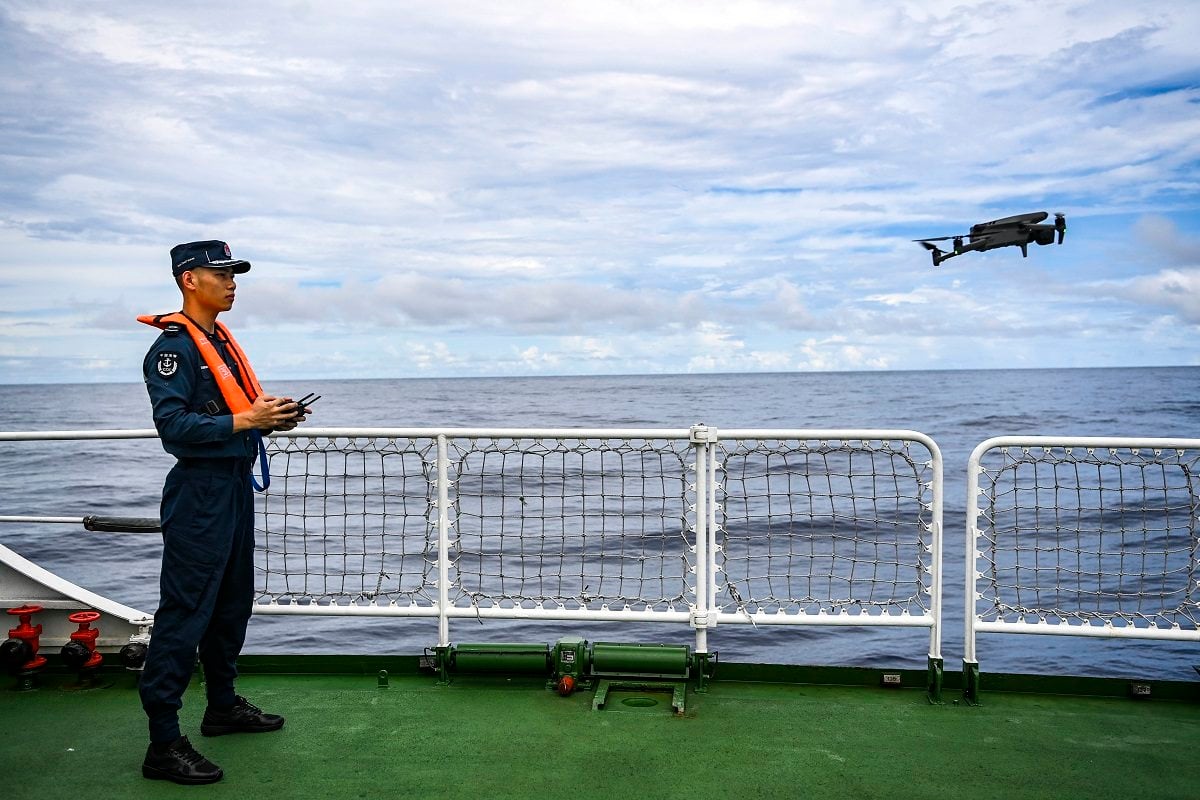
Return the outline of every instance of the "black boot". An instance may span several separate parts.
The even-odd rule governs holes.
[[[151,779],[169,780],[176,783],[192,785],[214,783],[224,777],[221,769],[194,750],[186,735],[172,742],[164,744],[150,744],[142,767],[143,777]]]
[[[285,719],[281,716],[265,713],[240,695],[235,697],[235,703],[229,710],[217,711],[210,707],[206,709],[200,729],[203,736],[217,736],[226,734],[243,732],[254,733],[275,731],[283,727]]]

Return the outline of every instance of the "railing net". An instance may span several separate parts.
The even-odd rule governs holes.
[[[455,606],[506,607],[685,609],[695,596],[688,530],[694,501],[687,440],[512,438],[448,439],[448,476],[450,491],[449,601]],[[340,439],[272,439],[269,447],[272,481],[258,516],[260,602],[433,606],[438,598],[437,439],[355,437]]]
[[[341,439],[274,438],[269,443],[271,486],[262,496],[257,520],[260,557],[256,559],[258,600],[308,603],[430,605],[436,603],[437,547],[430,523],[436,460],[436,440],[430,439],[361,438]]]
[[[921,615],[930,612],[933,559],[933,471],[928,454],[911,442],[748,440],[721,442],[719,476],[723,498],[718,540],[722,545],[725,582],[718,587],[717,602],[724,612],[823,614],[852,613]]]
[[[977,528],[979,564],[977,616],[983,622],[1097,624],[1136,627],[1196,629],[1200,618],[1197,522],[1200,517],[1200,483],[1197,479],[1200,451],[1172,448],[1009,447],[988,450],[981,460]]]
[[[476,439],[450,443],[456,534],[452,603],[456,605],[509,605],[527,602],[565,608],[601,607],[666,610],[687,605],[695,590],[689,590],[688,495],[688,443],[667,440],[569,439],[508,440]]]

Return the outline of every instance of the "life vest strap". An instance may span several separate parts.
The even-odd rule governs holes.
[[[253,488],[258,492],[264,492],[270,487],[270,480],[269,461],[267,456],[265,443],[261,431],[253,430],[252,435],[257,444],[259,452],[259,464],[262,481],[261,486],[256,478],[252,467],[250,471],[250,477]]]
[[[215,329],[220,340],[231,353],[237,370],[242,379],[240,383],[213,344],[208,335],[189,317],[181,312],[137,316],[138,321],[164,330],[171,324],[177,324],[187,330],[204,362],[216,381],[226,405],[233,414],[249,411],[254,400],[263,393],[262,389],[248,359],[226,326],[219,321],[215,321]],[[255,478],[252,467],[250,471],[251,481],[256,491],[263,492],[270,486],[269,464],[261,432],[254,429],[252,436],[257,445],[262,484]]]
[[[177,324],[187,330],[203,360],[215,379],[227,407],[235,414],[249,410],[254,400],[263,392],[245,354],[227,328],[219,321],[215,321],[215,327],[221,341],[231,352],[236,367],[243,380],[240,384],[228,365],[217,351],[208,334],[189,317],[181,312],[138,316],[138,321],[164,330],[171,324]]]

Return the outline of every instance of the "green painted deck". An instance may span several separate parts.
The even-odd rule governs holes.
[[[301,798],[742,798],[1183,798],[1200,796],[1200,777],[1192,767],[1200,733],[1200,707],[1189,684],[1174,691],[1192,700],[1102,698],[986,691],[980,708],[954,703],[951,690],[944,705],[930,705],[921,689],[767,683],[724,679],[757,673],[724,666],[706,694],[690,692],[685,716],[670,714],[667,694],[651,709],[625,704],[615,695],[606,711],[592,711],[590,691],[562,699],[531,677],[457,676],[448,687],[415,670],[415,661],[342,661],[354,674],[285,674],[271,670],[296,671],[278,658],[248,662],[238,690],[269,711],[286,715],[288,723],[280,733],[203,738],[197,733],[205,699],[198,679],[190,686],[181,720],[196,747],[225,770],[225,780],[212,786],[185,787],[141,778],[140,765],[146,745],[145,724],[131,673],[110,672],[108,688],[68,692],[69,678],[46,676],[35,692],[13,692],[11,679],[0,677],[0,766],[6,798],[158,797]],[[388,688],[379,688],[376,670],[391,662]],[[336,671],[328,660],[316,662],[319,670]]]

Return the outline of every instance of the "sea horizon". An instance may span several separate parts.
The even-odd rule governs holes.
[[[932,373],[1023,372],[1127,370],[1200,369],[1200,364],[1160,364],[1150,365],[966,367],[935,367],[916,369],[892,368],[886,369],[806,370],[671,372],[651,372],[639,373],[627,372],[601,373],[597,372],[579,373],[484,375],[427,375],[360,377],[263,377],[262,381],[326,381],[335,382],[494,380],[584,379],[643,378],[684,378],[753,376],[758,377],[811,375],[908,375]],[[0,379],[0,386],[115,386],[142,385],[142,380],[114,381],[110,380],[88,381],[7,381]]]

